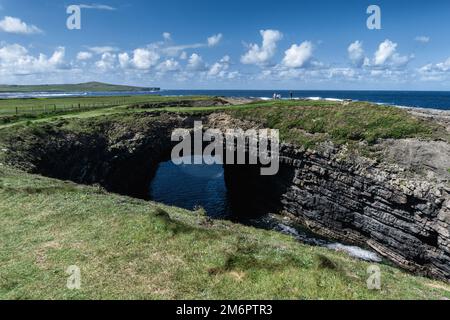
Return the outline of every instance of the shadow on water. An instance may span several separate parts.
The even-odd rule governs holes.
[[[287,185],[283,185],[283,181],[292,181],[293,172],[290,168],[281,167],[277,177],[269,176],[259,176],[259,166],[224,166],[220,164],[209,165],[204,163],[198,164],[193,163],[195,159],[187,158],[182,158],[186,161],[191,160],[192,164],[175,165],[171,160],[160,163],[152,180],[149,187],[149,198],[154,201],[191,210],[202,207],[210,217],[217,219],[224,219],[267,230],[274,230],[292,236],[300,242],[312,245],[327,247],[333,250],[344,251],[355,257],[369,261],[381,261],[380,257],[374,253],[360,248],[330,241],[311,232],[288,219],[276,214],[281,211],[281,195],[286,191]],[[194,157],[201,162],[201,157]]]

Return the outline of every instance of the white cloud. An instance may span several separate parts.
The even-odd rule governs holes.
[[[164,40],[169,41],[172,39],[171,33],[167,32],[165,32],[161,35],[163,36]]]
[[[179,62],[173,59],[167,59],[158,65],[157,69],[160,71],[165,72],[171,72],[176,71],[180,69],[180,65]]]
[[[130,67],[130,58],[128,54],[129,53],[120,53],[118,56],[120,66],[125,69]]]
[[[23,34],[27,35],[43,33],[43,31],[34,25],[29,25],[18,18],[7,16],[0,20],[0,31],[7,32],[5,33]]]
[[[426,36],[417,36],[415,39],[415,41],[422,43],[425,43],[423,44],[430,42],[431,38],[430,40],[430,37]]]
[[[353,64],[357,67],[360,67],[364,65],[365,57],[365,55],[363,47],[362,42],[358,41],[356,41],[351,44],[350,45],[347,50],[349,58]]]
[[[194,53],[189,57],[187,67],[188,70],[197,71],[203,71],[206,69],[206,65],[201,56],[195,53]]]
[[[119,51],[120,50],[116,47],[108,46],[94,46],[92,47],[87,47],[89,48],[87,49],[96,54],[101,54],[115,52]]]
[[[437,70],[446,72],[450,70],[450,59],[449,57],[446,61],[436,64],[436,68]]]
[[[108,5],[98,4],[79,4],[80,8],[85,9],[93,9],[100,10],[113,11],[117,10],[116,8]]]
[[[387,39],[379,45],[378,49],[375,53],[374,58],[374,65],[377,67],[402,67],[406,65],[410,61],[412,57],[405,56],[401,56],[396,52],[398,44],[391,41]]]
[[[281,32],[276,30],[261,30],[260,33],[263,39],[262,45],[260,46],[257,44],[251,44],[247,53],[241,57],[241,62],[244,64],[249,64],[262,65],[267,64],[270,60],[275,54],[277,47],[277,42],[281,40],[283,36]]]
[[[137,69],[144,69],[146,70],[157,64],[157,63],[160,58],[159,54],[153,51],[145,49],[135,49],[133,53],[133,57],[132,61],[134,65]]]
[[[13,44],[11,45],[5,45],[0,48],[0,74],[15,75],[25,75],[52,72],[66,67],[64,63],[65,51],[65,47],[58,47],[49,58],[44,54],[40,54],[36,57],[30,54],[26,48],[18,44]]]
[[[222,39],[223,35],[220,33],[215,35],[214,35],[208,38],[207,41],[209,47],[213,47],[218,45]]]
[[[311,60],[313,53],[313,46],[311,42],[305,41],[299,45],[293,44],[289,49],[285,51],[285,56],[282,63],[285,67],[292,68],[299,68],[303,67]]]
[[[91,59],[93,56],[93,54],[89,52],[84,51],[77,53],[77,60],[79,61],[83,61]]]
[[[96,67],[102,70],[103,71],[108,71],[114,69],[115,67],[117,57],[116,54],[111,53],[109,52],[105,52],[107,53],[103,53],[100,60],[95,63]]]
[[[125,69],[129,68],[133,68],[141,70],[147,70],[152,67],[157,65],[160,58],[160,55],[154,51],[147,49],[142,48],[138,48],[133,51],[133,56],[131,59],[128,53],[120,53],[118,56],[120,66]]]
[[[218,77],[223,78],[228,76],[227,70],[229,69],[230,60],[231,60],[229,56],[225,55],[220,61],[213,64],[210,68],[208,72],[208,76],[211,77]]]
[[[392,58],[396,52],[397,44],[389,40],[386,40],[380,44],[377,51],[375,52],[374,63],[376,65],[381,65],[385,64],[388,59]]]
[[[418,69],[418,73],[420,74],[421,78],[421,80],[428,81],[442,81],[449,77],[450,75],[450,58],[446,59],[448,60],[434,64],[431,63],[424,66]]]

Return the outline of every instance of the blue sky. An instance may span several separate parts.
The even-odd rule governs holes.
[[[450,86],[450,42],[447,37],[450,30],[450,2],[446,0],[420,1],[375,1],[355,0],[329,1],[243,0],[213,1],[209,0],[121,1],[75,2],[56,0],[0,0],[0,83],[26,84],[95,81],[179,89],[345,89],[449,90]],[[81,30],[69,30],[66,26],[68,5],[82,5]],[[382,30],[369,30],[366,25],[368,5],[377,4],[381,9]]]

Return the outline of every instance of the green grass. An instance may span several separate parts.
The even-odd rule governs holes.
[[[319,142],[330,140],[338,144],[365,141],[370,144],[376,143],[380,139],[398,139],[415,137],[426,139],[445,139],[449,140],[449,136],[442,127],[413,117],[404,110],[394,107],[373,105],[368,103],[354,103],[346,105],[340,104],[319,102],[314,104],[303,101],[303,105],[290,103],[275,105],[268,103],[265,107],[241,109],[234,110],[230,113],[237,118],[261,122],[268,127],[280,130],[281,138],[286,141],[310,147]]]
[[[0,124],[12,124],[26,120],[35,121],[33,120],[51,119],[57,116],[75,114],[82,114],[94,110],[109,109],[116,106],[127,106],[145,103],[154,103],[171,101],[190,100],[201,100],[210,99],[207,97],[195,97],[177,98],[163,97],[155,95],[143,95],[141,96],[126,96],[104,97],[76,97],[54,98],[18,99],[0,99]],[[146,111],[143,109],[136,109],[135,112]],[[108,110],[104,113],[110,113]]]
[[[382,291],[367,290],[366,284],[368,264],[351,258],[345,254],[299,244],[289,237],[273,232],[256,229],[223,221],[214,221],[213,225],[203,223],[201,214],[107,193],[98,188],[82,186],[25,173],[0,165],[0,299],[433,299],[450,298],[450,287],[443,283],[411,275],[386,265],[380,265],[382,272]],[[71,264],[81,268],[81,290],[68,290],[66,286],[68,275],[64,272]]]
[[[18,110],[19,114],[30,113],[35,113],[52,112],[56,109],[57,111],[74,109],[90,107],[98,107],[125,104],[131,104],[158,100],[163,98],[152,95],[143,95],[141,96],[126,96],[104,97],[76,97],[54,98],[41,98],[19,99],[0,99],[0,116],[12,115],[16,115],[16,107]]]

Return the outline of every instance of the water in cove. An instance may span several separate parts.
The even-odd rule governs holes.
[[[380,257],[375,253],[356,247],[333,242],[315,235],[289,220],[282,217],[272,212],[256,211],[249,209],[258,207],[255,202],[259,201],[257,196],[247,200],[251,202],[246,204],[233,202],[226,185],[223,165],[189,164],[175,165],[171,160],[160,164],[149,187],[150,198],[154,201],[191,210],[201,207],[205,209],[208,215],[214,218],[226,219],[260,228],[278,231],[294,237],[302,243],[327,247],[331,249],[344,251],[355,257],[370,261],[381,261]]]

